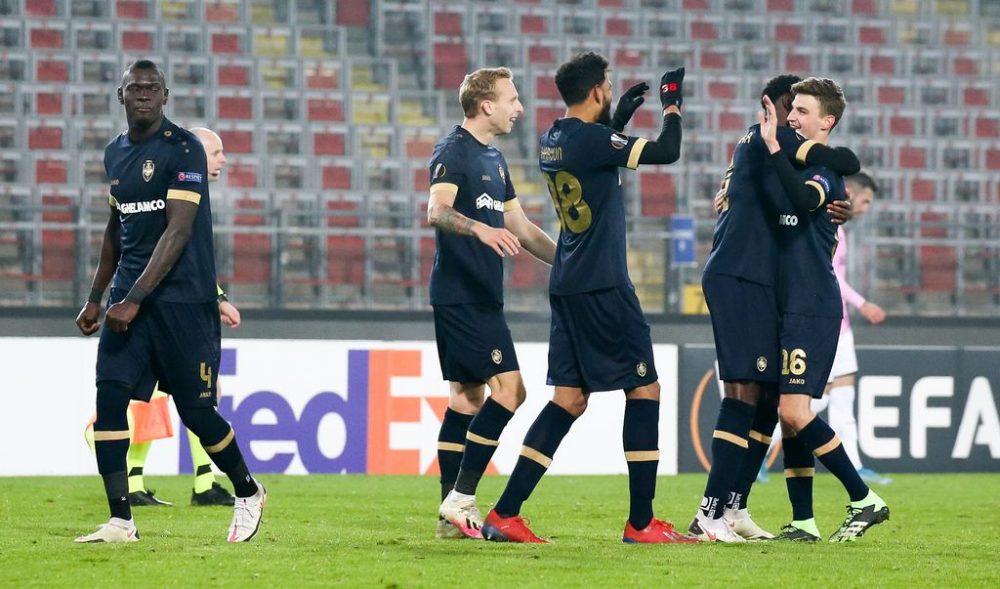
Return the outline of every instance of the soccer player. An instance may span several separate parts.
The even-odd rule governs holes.
[[[830,426],[842,441],[844,448],[861,477],[866,483],[884,485],[891,483],[892,479],[863,466],[858,448],[858,430],[854,412],[855,392],[855,376],[858,366],[853,334],[847,308],[848,304],[857,309],[862,316],[873,324],[880,324],[886,317],[886,312],[878,305],[866,299],[847,282],[847,246],[845,230],[842,225],[838,230],[838,245],[833,262],[843,301],[843,316],[837,349],[823,403],[817,407],[818,400],[813,402],[813,411],[819,413],[828,402],[828,417]],[[852,208],[855,218],[860,217],[868,211],[877,193],[878,188],[871,176],[864,172],[845,178],[847,196],[853,204]]]
[[[554,241],[527,218],[519,203],[503,153],[491,145],[497,136],[508,134],[523,110],[509,68],[482,68],[467,75],[459,88],[459,99],[466,117],[436,144],[429,164],[431,181],[427,214],[429,224],[436,228],[437,249],[430,277],[430,293],[439,358],[444,379],[449,381],[450,397],[438,438],[438,454],[441,471],[441,500],[436,536],[481,538],[482,517],[475,500],[475,491],[499,442],[499,437],[526,394],[509,329],[503,314],[503,258],[517,254],[522,246],[541,262],[551,265],[556,249]],[[484,385],[490,388],[490,397],[484,400]]]
[[[195,506],[233,506],[236,500],[223,486],[216,482],[209,456],[192,430],[187,430],[194,473],[194,483],[190,503]],[[155,496],[155,492],[144,485],[144,466],[153,440],[136,442],[134,430],[126,457],[128,477],[129,503],[134,506],[169,506],[173,504]],[[208,183],[217,181],[226,162],[222,140],[214,131],[201,127],[189,129],[198,137],[207,154]],[[224,290],[219,285],[217,293],[221,323],[233,328],[239,327],[241,319],[239,310],[230,302]],[[88,428],[88,440],[93,440],[92,423]],[[131,414],[136,404],[143,401],[131,401],[129,408]],[[165,394],[156,390],[153,397]],[[161,407],[168,411],[166,404]],[[169,412],[164,418],[169,419]]]
[[[842,176],[822,166],[810,166],[797,173],[781,152],[776,135],[777,121],[773,104],[765,99],[766,117],[761,114],[760,129],[773,165],[790,204],[778,216],[780,248],[777,291],[780,313],[780,342],[779,415],[782,427],[787,486],[793,509],[793,521],[783,529],[780,539],[817,541],[820,535],[812,510],[812,480],[814,472],[814,455],[843,484],[850,498],[847,518],[830,540],[834,542],[852,541],[863,535],[868,528],[886,521],[890,514],[886,502],[867,486],[856,471],[838,437],[826,423],[812,412],[809,401],[822,395],[832,367],[842,316],[842,301],[832,259],[838,243],[836,228],[829,221],[824,204],[846,198]],[[827,78],[809,78],[792,86],[795,97],[787,121],[808,140],[826,144],[831,132],[843,117],[846,101],[839,84]]]
[[[540,138],[540,165],[562,225],[549,284],[551,316],[547,383],[555,387],[553,400],[542,410],[525,436],[522,451],[502,496],[488,515],[482,533],[487,540],[532,543],[545,543],[527,527],[519,512],[552,461],[559,444],[577,418],[584,413],[591,392],[624,389],[626,400],[623,433],[625,456],[628,465],[631,506],[623,537],[624,542],[661,543],[694,541],[675,532],[671,524],[652,517],[658,461],[659,388],[649,330],[630,279],[626,259],[625,210],[618,168],[635,169],[638,165],[675,163],[680,154],[683,68],[665,73],[661,81],[660,96],[663,112],[663,130],[654,142],[621,133],[649,86],[643,83],[627,91],[612,118],[612,90],[606,58],[594,52],[581,53],[559,67],[554,80],[568,110]]]
[[[774,224],[781,188],[773,171],[764,166],[767,156],[758,125],[751,126],[739,141],[716,200],[721,213],[715,229],[713,247],[704,270],[702,284],[711,317],[720,377],[724,384],[724,396],[713,435],[712,463],[701,504],[688,530],[704,541],[736,542],[774,537],[754,523],[747,509],[748,498],[778,421],[776,386],[777,378],[778,322],[777,300],[774,291],[778,247]],[[776,131],[783,156],[804,164],[821,163],[850,174],[861,167],[855,155],[844,147],[835,149],[803,139],[793,129],[782,126]],[[786,117],[792,102],[791,86],[801,79],[788,74],[772,78],[762,91],[762,100],[773,101]],[[831,212],[843,221],[848,212],[839,208]]]
[[[112,286],[98,349],[95,442],[98,468],[103,480],[112,518],[94,533],[76,538],[77,542],[133,542],[139,539],[127,495],[126,455],[129,444],[127,409],[131,399],[150,400],[154,382],[173,397],[182,422],[197,435],[214,463],[230,478],[237,498],[227,540],[235,543],[252,539],[259,529],[267,492],[249,473],[230,426],[218,413],[216,381],[220,357],[220,328],[205,151],[192,133],[170,122],[162,112],[170,94],[162,72],[153,61],[139,60],[127,67],[117,94],[125,110],[128,130],[111,141],[105,151],[105,168],[111,183],[109,201],[112,208],[90,294],[76,321],[83,335],[91,335],[100,328],[100,301],[109,282]]]

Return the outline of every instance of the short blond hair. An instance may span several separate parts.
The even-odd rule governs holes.
[[[496,83],[498,79],[512,79],[512,71],[506,67],[497,67],[495,68],[480,68],[465,76],[459,90],[459,97],[461,105],[466,117],[472,118],[479,114],[479,104],[484,100],[497,100]]]
[[[836,120],[831,127],[831,131],[841,120],[847,105],[845,96],[839,84],[833,80],[828,78],[811,77],[792,85],[791,89],[794,94],[801,94],[814,96],[819,102],[822,116],[832,115]]]

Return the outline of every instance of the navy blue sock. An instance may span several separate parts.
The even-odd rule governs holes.
[[[659,401],[644,399],[631,399],[626,401],[623,425],[623,445],[629,473],[630,510],[629,521],[635,530],[641,530],[648,526],[653,517],[653,500],[655,495],[656,479],[659,458],[658,441]]]
[[[235,432],[229,424],[214,407],[189,407],[178,405],[176,410],[185,426],[198,437],[203,447],[211,460],[230,480],[234,487],[234,496],[241,498],[251,497],[259,490],[248,469],[240,449],[235,439]]]
[[[701,506],[702,512],[708,517],[716,519],[722,517],[725,504],[734,486],[739,469],[749,446],[748,437],[756,411],[754,406],[732,398],[725,398],[722,402],[712,442],[712,464]]]
[[[826,422],[817,416],[808,424],[798,432],[798,437],[806,448],[813,453],[832,474],[838,478],[848,492],[851,501],[859,501],[865,498],[870,490],[857,473],[839,438]]]
[[[130,440],[127,412],[130,399],[130,390],[124,383],[102,381],[98,383],[97,398],[97,415],[94,428],[95,451],[99,473],[102,477],[111,516],[127,520],[132,518],[131,510],[128,498],[128,480],[126,468],[126,456],[128,451]]]
[[[800,521],[814,518],[813,505],[813,482],[815,474],[815,460],[813,455],[801,442],[798,437],[791,437],[783,436],[782,440],[784,461],[784,472],[786,479],[786,486],[793,513],[793,520]]]
[[[502,517],[510,517],[519,514],[523,503],[531,494],[551,463],[552,459],[562,440],[568,432],[576,418],[551,400],[542,410],[526,434],[521,453],[505,489],[494,508],[495,512]]]
[[[754,420],[748,438],[748,449],[738,472],[728,507],[735,509],[741,509],[746,508],[749,496],[771,443],[771,437],[778,420],[777,407],[762,400],[756,409]]]
[[[454,488],[457,492],[469,495],[474,495],[481,479],[499,443],[500,435],[514,414],[490,397],[486,401],[469,425],[466,437],[465,449]]]
[[[442,502],[455,485],[462,461],[467,433],[474,416],[460,413],[447,407],[439,432],[437,453],[440,470],[441,502]]]

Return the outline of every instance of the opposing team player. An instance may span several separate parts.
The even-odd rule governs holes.
[[[559,444],[577,418],[585,411],[590,393],[623,389],[626,395],[623,440],[629,473],[630,509],[623,537],[624,542],[661,543],[694,541],[674,531],[672,524],[653,518],[658,452],[659,390],[649,330],[630,279],[626,262],[625,210],[618,169],[675,162],[680,154],[683,68],[665,73],[661,81],[660,96],[663,112],[663,129],[656,141],[627,136],[608,125],[622,127],[644,99],[645,83],[627,91],[612,118],[612,90],[606,58],[591,52],[578,55],[559,67],[554,80],[567,107],[566,117],[556,120],[540,139],[540,165],[562,225],[550,280],[551,319],[547,383],[555,386],[554,398],[540,413],[526,435],[521,454],[501,498],[488,516],[482,533],[487,540],[535,543],[545,542],[528,528],[519,512],[552,461]]]
[[[776,175],[765,163],[767,156],[758,125],[751,126],[738,143],[717,200],[721,213],[714,234],[713,247],[705,267],[702,284],[710,312],[724,396],[713,435],[711,468],[700,507],[688,530],[704,541],[737,542],[774,537],[754,523],[747,509],[748,497],[778,421],[775,388],[777,379],[778,311],[774,287],[778,250],[774,221],[781,191]],[[776,130],[783,156],[804,164],[824,164],[849,174],[861,167],[853,153],[843,147],[835,149],[806,140],[784,125]],[[762,99],[773,101],[786,117],[792,101],[791,86],[801,79],[788,74],[772,78],[762,91]],[[847,210],[833,211],[843,221]]]
[[[787,482],[794,520],[783,530],[780,539],[818,540],[820,536],[812,511],[812,480],[814,472],[814,455],[843,484],[850,498],[847,518],[830,540],[835,542],[852,541],[864,534],[869,527],[887,521],[890,513],[885,501],[863,482],[834,431],[810,409],[810,400],[822,396],[834,359],[842,315],[842,302],[832,260],[837,244],[837,232],[824,208],[827,203],[845,198],[844,183],[841,176],[822,166],[811,166],[797,173],[781,152],[776,135],[777,121],[773,104],[765,99],[766,117],[761,116],[761,134],[771,155],[768,160],[775,168],[790,205],[779,211],[778,221],[780,245],[777,292],[780,312],[780,340],[779,413],[782,428]],[[809,78],[792,86],[795,97],[788,118],[789,124],[809,140],[826,144],[831,132],[843,117],[846,101],[839,85],[827,78]]]
[[[220,357],[220,328],[205,150],[193,134],[169,121],[162,113],[169,94],[162,71],[150,60],[140,60],[126,68],[117,99],[125,108],[128,130],[111,141],[105,151],[105,168],[111,182],[109,199],[112,209],[90,295],[76,322],[82,333],[89,336],[100,328],[100,301],[109,282],[112,286],[98,349],[97,370],[97,414],[94,430],[98,469],[103,479],[112,518],[94,533],[77,538],[77,542],[133,542],[139,539],[127,496],[126,454],[129,444],[127,409],[131,399],[149,400],[157,380],[162,390],[172,395],[182,422],[197,435],[215,464],[230,478],[237,498],[227,540],[235,543],[252,539],[259,529],[267,492],[248,471],[230,425],[216,412],[216,380]]]
[[[891,483],[891,479],[863,465],[858,448],[858,428],[855,416],[855,374],[859,371],[853,331],[850,322],[847,305],[856,308],[860,314],[872,324],[880,324],[886,317],[886,312],[878,305],[866,299],[847,282],[847,242],[843,226],[838,232],[838,246],[833,261],[843,301],[843,316],[837,350],[826,391],[824,407],[828,402],[828,419],[830,427],[836,432],[859,474],[866,483],[884,485]],[[862,217],[870,208],[878,189],[872,177],[867,172],[861,172],[845,179],[846,190],[852,205],[852,210],[855,218]],[[817,407],[818,400],[813,402],[813,411],[819,413],[822,409]]]
[[[430,163],[431,182],[428,209],[428,223],[436,228],[437,249],[430,277],[430,297],[433,308],[438,353],[444,379],[449,381],[450,397],[439,435],[438,454],[441,471],[441,501],[437,537],[481,537],[482,516],[476,504],[475,491],[499,442],[500,435],[526,394],[511,336],[503,314],[503,258],[516,255],[522,246],[540,261],[551,265],[556,249],[554,241],[526,217],[520,205],[503,154],[491,145],[497,136],[508,134],[523,111],[509,68],[482,68],[466,76],[458,92],[466,118],[436,144]],[[484,384],[490,388],[490,397],[484,401]]]

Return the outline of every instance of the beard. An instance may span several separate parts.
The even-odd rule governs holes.
[[[611,103],[607,102],[601,112],[596,122],[603,125],[609,126],[612,120],[611,109]]]

